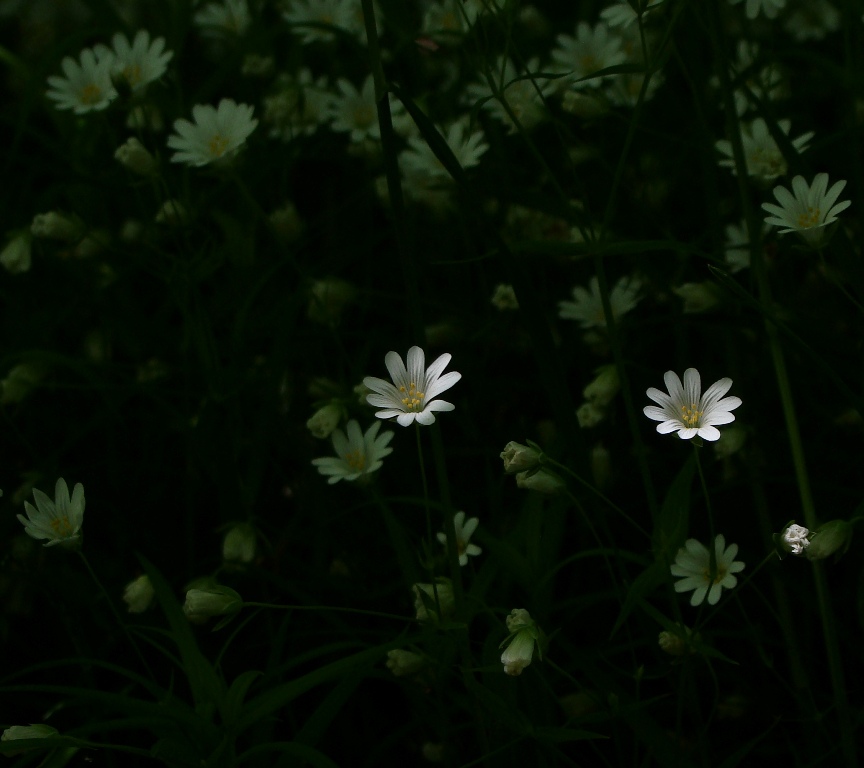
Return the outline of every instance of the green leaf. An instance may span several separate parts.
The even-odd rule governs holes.
[[[688,532],[690,504],[690,495],[693,477],[696,469],[696,456],[691,455],[672,483],[663,502],[653,533],[653,549],[656,560],[663,563],[664,569],[672,559],[686,537]]]
[[[243,708],[243,703],[247,694],[249,689],[258,677],[263,675],[262,671],[253,670],[249,670],[237,676],[226,693],[222,710],[222,716],[225,723],[230,724],[239,719]]]

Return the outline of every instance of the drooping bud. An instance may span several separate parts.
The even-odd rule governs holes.
[[[810,534],[810,545],[806,549],[804,553],[809,560],[821,560],[834,555],[837,561],[850,547],[853,530],[852,525],[844,520],[837,519],[824,524]]]
[[[557,475],[549,470],[542,468],[536,471],[529,471],[521,472],[516,475],[517,487],[548,494],[554,494],[561,490],[564,486],[563,480]]]
[[[504,469],[506,473],[512,474],[521,472],[535,468],[539,463],[542,455],[540,451],[534,448],[512,441],[506,445],[504,450],[500,455],[504,463]]]
[[[155,595],[155,590],[148,576],[144,574],[131,582],[125,587],[123,595],[123,600],[127,605],[127,609],[129,613],[142,613],[148,609],[152,603]]]

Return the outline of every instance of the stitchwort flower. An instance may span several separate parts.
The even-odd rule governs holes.
[[[597,277],[592,277],[588,289],[578,285],[572,290],[573,301],[562,301],[558,303],[560,319],[577,320],[583,329],[607,327]],[[638,302],[641,282],[633,276],[620,278],[610,292],[609,298],[613,317],[617,319],[634,308]]]
[[[318,467],[319,473],[328,477],[328,484],[334,484],[343,479],[352,481],[377,471],[383,464],[382,459],[392,452],[392,448],[387,447],[394,434],[391,430],[379,436],[378,432],[382,422],[376,422],[363,434],[357,421],[352,419],[346,426],[347,434],[340,429],[335,429],[332,434],[332,442],[338,457],[328,457],[313,459],[312,464]]]
[[[695,591],[690,600],[691,606],[697,606],[703,603],[707,595],[709,604],[714,605],[719,601],[722,588],[732,589],[737,585],[737,578],[733,575],[745,569],[745,563],[734,559],[738,551],[738,544],[732,544],[726,549],[724,535],[717,535],[714,543],[716,573],[712,576],[709,550],[696,539],[688,539],[684,546],[680,548],[670,569],[673,576],[683,577],[674,584],[675,592]]]
[[[793,194],[786,187],[778,186],[772,191],[780,206],[763,202],[762,208],[773,215],[764,219],[767,224],[786,228],[780,230],[780,234],[794,232],[801,236],[811,247],[819,247],[823,241],[825,227],[837,220],[837,214],[845,210],[851,205],[851,201],[835,202],[846,185],[846,180],[838,181],[828,190],[828,173],[816,174],[812,185],[808,185],[803,176],[796,176],[792,181]]]
[[[705,440],[716,441],[721,437],[715,425],[731,423],[736,417],[730,412],[741,405],[741,399],[735,396],[723,397],[732,385],[732,379],[725,377],[714,383],[702,395],[700,374],[694,367],[685,370],[683,387],[677,374],[668,370],[663,376],[669,395],[653,387],[647,390],[646,395],[660,406],[645,406],[642,411],[648,418],[661,422],[656,429],[661,434],[676,432],[681,439],[690,439],[697,435]]]
[[[91,48],[82,51],[77,62],[72,57],[65,57],[60,64],[65,77],[51,76],[46,80],[51,88],[47,93],[47,97],[56,103],[56,108],[61,110],[70,109],[76,114],[83,114],[93,111],[104,110],[118,94],[111,81],[111,74],[114,63],[113,55],[109,54],[100,56]]]
[[[384,419],[395,418],[401,426],[407,426],[416,420],[420,424],[429,425],[435,422],[435,411],[453,411],[455,406],[448,402],[434,399],[440,394],[450,388],[461,379],[461,373],[451,371],[442,376],[443,370],[453,357],[448,353],[442,354],[426,369],[424,351],[415,345],[409,349],[407,356],[407,369],[402,359],[395,351],[389,351],[385,357],[385,363],[393,383],[374,377],[365,377],[363,382],[373,393],[366,396],[369,404],[382,409],[376,412],[376,417]]]
[[[55,497],[53,501],[42,491],[34,488],[33,493],[36,507],[25,501],[24,505],[27,516],[17,515],[18,520],[25,526],[25,532],[33,538],[48,540],[44,546],[62,545],[71,548],[80,548],[80,530],[82,526],[85,503],[83,486],[79,483],[74,486],[71,501],[66,481],[62,478],[58,478],[55,488]]]
[[[112,39],[112,50],[100,45],[96,47],[97,55],[101,58],[107,55],[112,57],[111,73],[117,78],[123,80],[132,91],[139,91],[150,83],[159,79],[166,72],[168,64],[173,56],[173,52],[165,49],[165,39],[159,36],[151,41],[149,31],[141,29],[137,32],[131,44],[122,33],[115,34]]]
[[[458,557],[460,566],[467,565],[469,556],[476,556],[482,553],[482,549],[478,546],[469,542],[470,538],[478,527],[479,523],[479,518],[475,517],[465,520],[465,511],[459,511],[454,516],[454,524]],[[446,548],[447,541],[446,534],[442,532],[437,532],[436,537],[441,544]]]
[[[174,134],[169,137],[167,144],[169,148],[177,150],[171,158],[172,162],[182,162],[192,166],[202,166],[234,155],[258,125],[258,121],[252,117],[253,107],[246,104],[238,104],[231,99],[222,99],[216,107],[198,104],[192,108],[194,123],[184,119],[177,119],[174,124]]]

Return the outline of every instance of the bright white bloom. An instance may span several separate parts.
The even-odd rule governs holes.
[[[156,38],[151,42],[149,32],[145,30],[139,30],[131,44],[122,33],[115,34],[112,39],[113,48],[110,52],[113,57],[112,73],[124,80],[133,91],[140,90],[150,83],[158,79],[166,72],[168,63],[173,57],[173,51],[165,51],[165,39],[161,37]]]
[[[558,303],[560,319],[578,320],[582,329],[607,327],[597,277],[592,277],[589,283],[589,290],[579,285],[572,290],[573,301],[562,301]],[[640,281],[632,276],[620,278],[610,293],[609,299],[613,316],[616,320],[634,308],[639,301]]]
[[[448,402],[434,399],[461,379],[461,373],[451,371],[441,376],[452,356],[448,353],[442,354],[427,369],[425,365],[425,353],[421,348],[414,346],[409,349],[407,356],[407,368],[398,352],[390,351],[385,357],[385,363],[393,383],[374,377],[365,377],[363,383],[373,392],[366,397],[369,404],[382,409],[375,414],[378,418],[387,419],[395,417],[400,426],[408,426],[416,420],[419,424],[429,425],[435,422],[435,412],[454,410],[455,406]]]
[[[330,107],[334,97],[324,77],[314,80],[310,69],[301,69],[296,77],[285,74],[278,76],[276,84],[278,90],[264,99],[264,121],[269,127],[269,135],[287,142],[300,135],[310,135],[331,119]]]
[[[72,57],[65,57],[61,63],[65,77],[51,76],[46,80],[51,88],[46,94],[48,98],[56,102],[57,109],[70,109],[79,114],[105,109],[118,94],[111,81],[113,59],[111,55],[98,56],[94,50],[89,48],[82,51],[78,63]]]
[[[787,169],[786,161],[770,132],[764,119],[759,118],[748,124],[742,124],[741,137],[748,175],[762,181],[770,181],[786,173]],[[724,139],[716,142],[715,147],[727,157],[719,161],[719,165],[732,169],[732,173],[737,175],[731,142]],[[814,132],[808,132],[790,141],[798,154],[806,151],[808,142],[814,137]],[[789,120],[778,120],[778,128],[788,136],[791,124]]]
[[[570,73],[566,78],[575,88],[601,85],[602,77],[582,82],[577,82],[592,75],[599,70],[624,63],[627,57],[622,48],[622,41],[618,35],[610,32],[609,27],[603,22],[599,23],[592,29],[590,25],[581,21],[576,28],[576,38],[562,34],[557,37],[557,46],[551,53],[556,64]]]
[[[476,545],[469,542],[470,537],[472,536],[479,524],[479,518],[475,517],[465,520],[465,511],[459,511],[454,516],[454,524],[459,563],[461,567],[467,564],[469,556],[476,556],[482,553],[482,549]],[[437,532],[436,537],[440,543],[446,547],[447,541],[446,534],[442,532]]]
[[[332,38],[333,32],[320,27],[336,27],[350,32],[355,23],[355,16],[351,0],[291,0],[287,10],[283,13],[283,17],[290,25],[298,25],[292,31],[299,35],[302,43],[309,43],[320,40],[327,40]]]
[[[543,100],[543,94],[550,89],[550,81],[546,79],[534,79],[530,74],[540,72],[539,62],[536,58],[527,61],[526,72],[518,71],[512,61],[503,57],[498,57],[490,74],[496,91],[491,88],[484,72],[480,77],[481,82],[469,83],[465,93],[472,103],[485,99],[482,108],[507,125],[510,132],[516,131],[516,125],[502,102],[501,93],[509,109],[523,128],[530,129],[546,118],[548,113]]]
[[[725,377],[714,383],[702,395],[700,374],[694,367],[685,370],[683,386],[676,372],[668,371],[663,376],[669,395],[653,387],[647,390],[646,395],[660,406],[645,406],[642,412],[650,419],[661,422],[656,429],[661,434],[677,432],[680,439],[690,439],[697,435],[707,441],[717,441],[721,436],[715,425],[731,423],[736,417],[730,412],[743,403],[738,396],[723,397],[733,384],[731,378]]]
[[[331,127],[334,131],[348,133],[352,141],[359,142],[365,139],[380,139],[380,130],[377,113],[374,85],[374,79],[370,73],[361,89],[357,90],[350,82],[344,79],[339,79],[336,84],[339,94],[330,96],[327,109],[332,121]],[[399,133],[406,125],[406,115],[403,105],[395,98],[390,96],[390,107],[394,128]]]
[[[235,36],[242,36],[250,26],[251,20],[247,0],[223,0],[223,2],[211,3],[196,12],[193,18],[194,24],[199,27],[203,35],[212,37]]]
[[[835,203],[846,184],[846,180],[838,181],[828,190],[828,173],[816,174],[812,187],[808,185],[802,176],[796,176],[792,181],[793,194],[783,186],[774,187],[773,193],[780,206],[764,202],[762,208],[773,215],[764,219],[767,224],[786,228],[780,230],[780,234],[794,232],[800,235],[810,246],[817,247],[821,244],[824,234],[824,227],[837,220],[837,214],[845,210],[852,204],[849,200]]]
[[[734,559],[738,551],[738,544],[732,544],[726,549],[724,535],[716,535],[715,542],[716,573],[712,579],[710,563],[710,551],[696,539],[688,539],[683,547],[679,549],[674,562],[669,568],[673,576],[684,577],[674,583],[674,588],[677,593],[695,590],[690,602],[691,606],[697,606],[703,603],[707,595],[709,604],[716,605],[720,598],[722,588],[732,589],[737,585],[737,578],[733,575],[745,569],[745,563]]]
[[[822,40],[828,33],[836,31],[840,25],[840,15],[837,9],[827,0],[803,0],[800,5],[789,12],[785,17],[784,26],[787,32],[797,41]]]
[[[600,17],[611,27],[626,27],[634,23],[638,19],[638,15],[631,6],[629,0],[618,0],[600,12]],[[642,9],[643,16],[659,4],[658,2],[644,2],[645,7]]]
[[[82,526],[85,503],[83,486],[79,483],[74,486],[71,501],[66,481],[62,478],[58,478],[55,488],[55,497],[53,501],[42,491],[34,488],[33,493],[36,507],[25,501],[24,505],[27,516],[17,515],[18,520],[25,526],[25,532],[35,539],[47,539],[45,546],[61,545],[74,548],[80,546],[80,530]]]
[[[795,524],[791,524],[783,531],[782,540],[784,547],[794,555],[803,555],[805,549],[809,547],[811,543],[809,538],[810,532],[808,528]]]
[[[774,19],[786,4],[786,0],[746,0],[746,16],[750,19],[755,19],[761,11],[767,19]],[[732,5],[738,4],[744,0],[729,0]]]
[[[363,434],[357,421],[352,419],[346,426],[347,434],[340,429],[335,429],[332,434],[332,441],[337,457],[328,457],[313,459],[312,464],[318,468],[319,473],[328,477],[328,483],[333,484],[343,479],[352,481],[376,471],[383,465],[382,459],[392,452],[392,448],[387,447],[394,434],[391,430],[379,436],[378,432],[382,422],[376,422]]]
[[[252,117],[254,107],[244,104],[238,104],[230,99],[222,99],[217,108],[210,105],[197,105],[193,107],[194,123],[184,119],[177,119],[174,124],[174,134],[170,136],[167,143],[169,148],[177,150],[171,158],[172,162],[182,162],[192,166],[200,166],[229,157],[236,153],[257,126],[258,121]]]
[[[501,657],[501,661],[504,666],[504,672],[511,676],[518,676],[532,661],[535,643],[538,645],[538,656],[542,659],[542,649],[539,642],[542,636],[542,632],[531,617],[528,611],[524,609],[513,609],[506,619],[507,628],[510,634],[499,647],[508,644]]]
[[[127,609],[129,613],[142,613],[150,607],[155,596],[155,590],[149,577],[145,573],[125,586],[123,596],[123,600],[127,605]]]

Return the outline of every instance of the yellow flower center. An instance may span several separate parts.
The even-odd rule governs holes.
[[[697,410],[696,404],[691,404],[690,406],[682,405],[681,410],[682,414],[681,419],[684,424],[691,428],[696,427],[703,413],[702,411]]]
[[[364,128],[369,126],[374,122],[376,117],[375,112],[372,108],[367,105],[360,105],[354,109],[353,114],[354,121],[357,126]]]
[[[589,74],[601,69],[600,63],[595,55],[591,54],[586,54],[580,58],[580,62],[583,73]]]
[[[224,154],[228,147],[229,142],[227,138],[217,133],[210,140],[208,147],[211,155],[216,157],[220,157]]]
[[[797,225],[799,229],[811,228],[819,224],[821,220],[821,212],[819,208],[808,207],[807,211],[799,214],[797,220]]]
[[[344,458],[349,467],[354,471],[361,472],[365,469],[366,463],[366,458],[365,453],[361,450],[355,450],[347,453]]]
[[[406,395],[401,401],[408,411],[422,411],[423,407],[423,400],[426,395],[422,392],[417,391],[415,382],[410,382],[408,389],[404,386],[399,387],[400,392]]]
[[[717,572],[712,584],[720,584],[727,575],[727,568],[719,563],[717,563]],[[707,581],[712,582],[711,578],[710,567],[706,567],[702,572],[702,574]]]
[[[60,517],[51,519],[50,526],[57,538],[70,538],[73,534],[73,527],[70,521],[67,517]]]
[[[123,69],[123,76],[131,87],[137,85],[141,79],[141,68],[136,64],[130,64]]]
[[[91,83],[82,88],[79,94],[79,98],[82,104],[90,105],[98,103],[102,97],[102,91],[100,87],[94,83]]]

